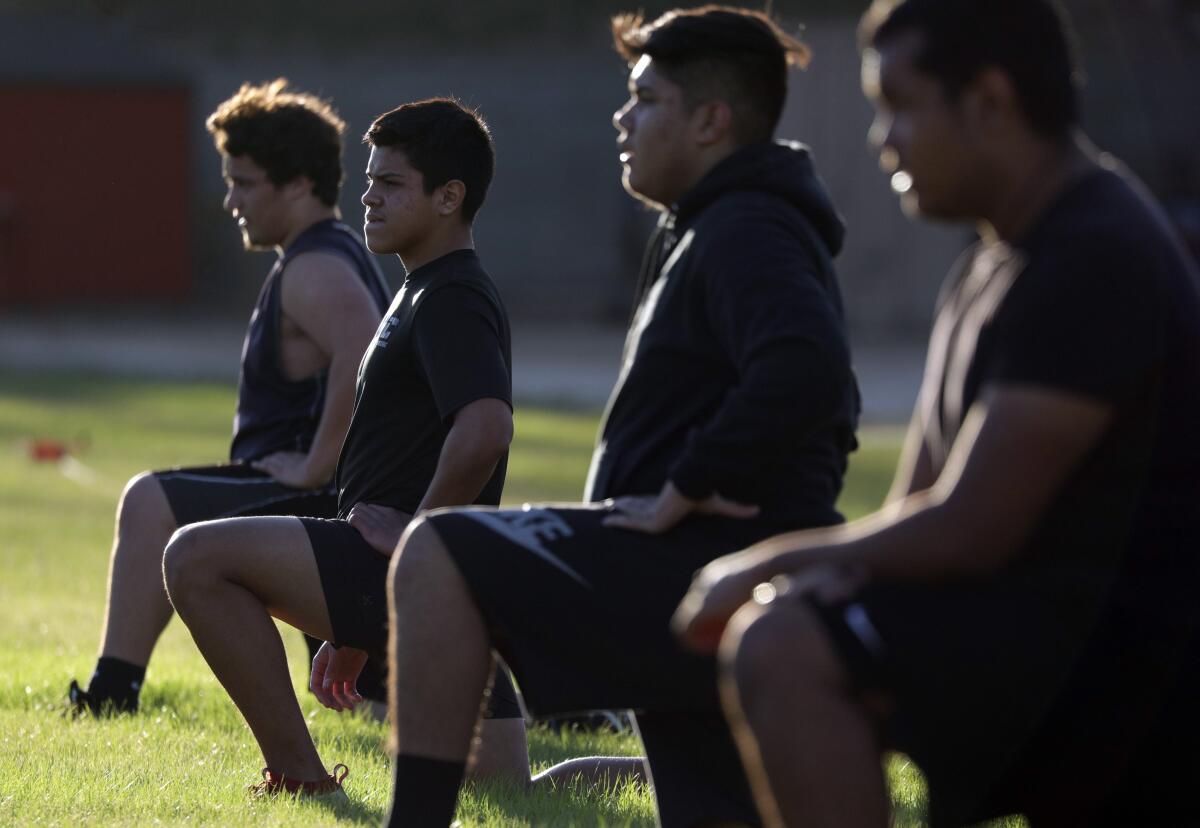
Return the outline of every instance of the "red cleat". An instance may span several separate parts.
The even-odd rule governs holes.
[[[304,781],[289,779],[270,768],[262,768],[263,781],[249,787],[248,791],[253,798],[271,797],[279,795],[288,795],[308,797],[320,797],[330,795],[345,795],[342,784],[348,774],[348,767],[343,764],[337,764],[330,775],[323,779]]]

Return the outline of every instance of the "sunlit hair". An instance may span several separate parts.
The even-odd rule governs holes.
[[[233,96],[221,103],[205,122],[219,151],[233,157],[246,156],[265,171],[270,182],[277,187],[303,176],[312,182],[314,196],[327,206],[336,205],[342,178],[341,155],[342,146],[341,137],[345,125],[328,101],[306,93],[290,91],[285,77],[258,85],[244,83]]]
[[[494,172],[495,156],[490,131],[485,121],[477,112],[452,98],[434,98],[403,105],[378,117],[364,136],[364,142],[375,147],[395,148],[403,151],[410,166],[421,173],[426,194],[452,180],[460,180],[466,188],[461,209],[463,220],[472,222],[483,203]]]
[[[987,67],[997,68],[1009,77],[1031,128],[1051,138],[1064,138],[1080,122],[1079,91],[1083,81],[1077,65],[1074,36],[1064,11],[1055,0],[875,0],[860,22],[859,34],[861,47],[878,49],[902,35],[914,32],[919,38],[914,64],[917,69],[939,81],[949,101],[954,101]]]
[[[650,55],[657,70],[682,89],[684,105],[689,109],[711,100],[724,100],[732,108],[734,137],[742,144],[771,139],[778,124],[787,94],[788,66],[806,67],[811,57],[809,48],[797,38],[786,33],[764,12],[719,5],[706,5],[694,9],[675,9],[646,24],[642,14],[619,14],[611,19],[614,46],[631,67],[642,55]]]

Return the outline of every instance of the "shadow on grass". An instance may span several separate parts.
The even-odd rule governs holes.
[[[633,781],[609,788],[595,788],[580,779],[559,786],[541,785],[528,789],[509,783],[468,783],[464,788],[459,804],[459,816],[467,823],[480,822],[490,825],[519,826],[626,826],[630,828],[647,828],[655,824],[652,802],[645,787]]]
[[[246,728],[243,719],[223,689],[217,686],[198,691],[194,685],[176,680],[171,680],[158,684],[148,685],[143,696],[140,715],[169,718],[180,725],[202,730],[215,728],[241,733]],[[306,717],[307,726],[324,753],[339,755],[345,754],[384,755],[387,736],[383,725],[362,714],[336,714],[320,709],[315,718]],[[300,696],[302,710],[309,707],[308,700]]]
[[[313,800],[313,804],[328,812],[340,821],[347,820],[362,824],[378,825],[382,823],[385,815],[384,810],[371,807],[351,799],[343,799],[339,797],[326,797]]]

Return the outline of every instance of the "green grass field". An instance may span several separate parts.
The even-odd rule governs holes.
[[[70,678],[86,681],[94,662],[104,601],[104,588],[115,504],[126,479],[141,469],[218,460],[226,452],[234,390],[223,385],[69,376],[40,377],[0,373],[0,628],[0,825],[278,825],[377,824],[386,809],[390,780],[382,726],[362,717],[333,714],[302,692],[300,698],[324,759],[349,765],[349,804],[336,807],[286,800],[250,802],[244,788],[255,780],[262,761],[248,730],[196,650],[184,626],[171,623],[150,666],[140,715],[102,721],[70,721],[59,715]],[[505,500],[576,500],[580,494],[596,425],[596,414],[527,409],[519,411]],[[466,826],[557,825],[653,825],[653,799],[643,787],[632,784],[606,794],[576,789],[533,795],[484,785],[465,791],[458,815]],[[842,508],[853,518],[878,505],[887,487],[901,438],[898,429],[867,430],[852,463]],[[636,741],[624,735],[555,734],[539,727],[531,733],[530,750],[536,770],[577,754],[636,754]],[[919,824],[923,794],[915,770],[898,758],[890,766],[899,825]],[[33,462],[29,440],[50,437],[70,444],[80,462]],[[303,688],[308,670],[299,635],[284,631],[296,686]]]

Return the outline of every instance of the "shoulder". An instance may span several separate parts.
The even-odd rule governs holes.
[[[342,276],[353,277],[357,275],[356,269],[346,255],[332,250],[312,249],[290,256],[283,269],[289,280],[301,280],[328,277],[337,279]]]
[[[1000,310],[1000,317],[1018,338],[1039,325],[1066,331],[1090,341],[1107,337],[1143,342],[1157,341],[1169,312],[1175,285],[1184,272],[1172,254],[1171,234],[1157,222],[1154,205],[1117,176],[1104,176],[1087,182],[1065,198],[1017,250],[1021,269]]]
[[[696,218],[695,226],[710,234],[720,234],[732,225],[739,230],[764,226],[763,221],[772,224],[804,218],[800,210],[783,197],[760,190],[747,189],[731,191],[721,195]]]
[[[824,274],[833,272],[832,260],[816,232],[800,209],[785,199],[765,192],[739,191],[725,194],[701,214],[688,230],[691,235],[688,269],[703,275],[712,288],[755,289],[764,284],[792,285],[790,289],[814,290],[828,279]],[[796,278],[801,274],[809,274],[816,278]]]
[[[693,223],[696,247],[721,261],[727,256],[757,258],[781,253],[813,260],[825,254],[814,249],[814,245],[822,244],[815,228],[801,209],[786,198],[764,191],[747,190],[726,193],[705,210]]]
[[[502,304],[497,287],[476,258],[461,263],[439,277],[426,288],[421,298],[421,304],[433,304],[439,306],[460,306],[469,308],[483,306],[490,306],[502,311]]]
[[[319,307],[334,303],[341,305],[346,301],[361,298],[370,298],[366,288],[353,265],[343,256],[336,253],[315,250],[299,253],[288,261],[283,271],[281,293],[285,311],[289,311],[291,305],[304,304]]]
[[[419,326],[434,320],[444,320],[457,317],[476,316],[498,320],[506,315],[494,286],[487,280],[453,278],[442,281],[428,287],[414,303],[413,312]]]
[[[1064,195],[1030,236],[1030,257],[1057,263],[1078,263],[1099,275],[1120,273],[1132,263],[1140,262],[1143,269],[1158,270],[1165,266],[1174,246],[1174,235],[1162,210],[1138,180],[1122,170],[1105,168],[1094,171]]]
[[[1137,304],[1159,300],[1180,267],[1175,238],[1161,210],[1136,179],[1118,168],[1100,167],[1086,174],[1061,194],[1014,247],[1023,262],[1018,292],[1031,295],[1070,297],[1088,304]]]

